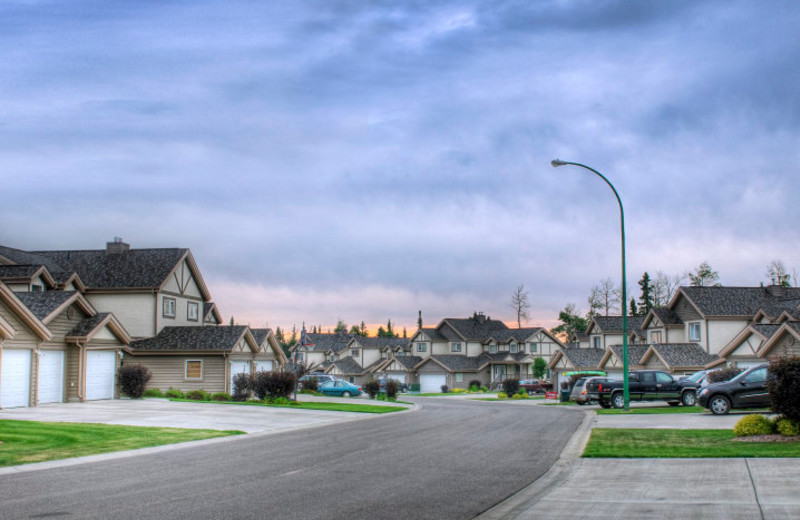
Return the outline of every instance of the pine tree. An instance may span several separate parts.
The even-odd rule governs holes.
[[[632,316],[637,316],[638,314],[638,310],[636,304],[635,298],[632,297],[630,301],[630,306],[629,315]]]
[[[648,273],[644,272],[642,279],[638,283],[641,289],[641,294],[638,306],[639,315],[646,315],[653,306],[653,299],[651,281]]]
[[[423,323],[421,311],[420,309],[418,312],[418,317],[417,324],[419,329],[422,329],[423,327]]]

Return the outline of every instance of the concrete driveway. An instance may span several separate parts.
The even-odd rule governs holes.
[[[153,399],[131,400],[124,399],[71,403],[44,404],[36,407],[0,410],[0,419],[60,422],[98,423],[128,425],[225,430],[240,430],[248,433],[273,432],[370,418],[373,414],[358,414],[343,412],[318,411],[268,407],[203,403],[172,402],[164,399]]]

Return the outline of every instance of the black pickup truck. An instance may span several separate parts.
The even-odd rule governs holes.
[[[663,400],[672,406],[680,404],[687,406],[695,406],[697,385],[687,381],[677,381],[669,374],[662,371],[642,370],[629,372],[629,396],[631,401],[652,401]],[[614,408],[624,408],[623,380],[608,382],[591,382],[587,384],[587,399],[596,399],[602,408]]]

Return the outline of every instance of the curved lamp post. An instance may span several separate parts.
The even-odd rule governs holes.
[[[629,389],[628,364],[628,343],[627,310],[626,279],[625,246],[625,238],[624,215],[623,207],[621,199],[617,191],[612,184],[606,177],[596,170],[586,165],[574,162],[563,161],[559,159],[555,159],[550,162],[553,167],[558,167],[568,165],[578,166],[591,172],[603,179],[613,192],[619,205],[620,215],[621,257],[621,266],[622,286],[621,290],[622,298],[621,307],[622,311],[623,331],[623,380],[624,410],[628,412],[630,399]]]

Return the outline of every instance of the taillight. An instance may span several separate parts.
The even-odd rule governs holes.
[[[598,391],[602,391],[602,385],[601,382],[598,386]]]

